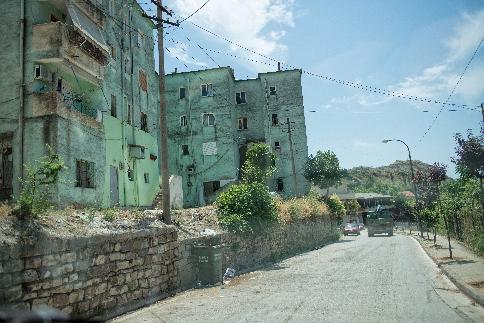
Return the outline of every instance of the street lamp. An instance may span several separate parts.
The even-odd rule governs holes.
[[[383,142],[381,143],[386,143],[394,141],[397,141],[402,143],[406,146],[408,153],[410,166],[411,174],[411,179],[413,184],[415,199],[416,204],[416,208],[418,211],[418,197],[417,188],[414,179],[414,172],[411,154],[409,146],[402,140],[398,139],[386,139],[381,141]],[[420,217],[417,212],[417,219],[421,235],[423,238],[423,233],[421,224]]]

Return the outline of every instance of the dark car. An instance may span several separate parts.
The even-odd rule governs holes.
[[[345,236],[351,234],[360,235],[360,229],[358,224],[356,223],[347,223],[343,228],[343,233]]]
[[[389,237],[393,235],[393,225],[394,225],[392,216],[390,210],[379,207],[375,212],[369,212],[367,216],[367,223],[368,237],[372,237],[376,234],[386,233]]]

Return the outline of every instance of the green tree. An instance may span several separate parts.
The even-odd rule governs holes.
[[[18,201],[21,216],[36,216],[45,211],[49,206],[48,189],[50,185],[55,184],[58,180],[60,172],[65,168],[63,159],[49,146],[47,144],[47,155],[38,160],[32,165],[26,165],[26,176],[21,181],[22,187]]]
[[[456,134],[455,138],[457,145],[455,149],[456,157],[452,158],[452,162],[456,164],[458,173],[465,178],[475,178],[479,180],[480,186],[480,194],[479,199],[481,206],[481,217],[480,219],[482,228],[484,229],[484,183],[483,185],[484,177],[484,134],[474,136],[471,131],[469,131],[466,138],[460,134]]]
[[[304,175],[306,179],[323,190],[326,189],[326,198],[329,194],[329,188],[340,183],[344,173],[340,167],[338,157],[331,151],[329,150],[324,152],[318,151],[315,156],[311,155],[308,158],[304,171]]]
[[[261,183],[265,184],[266,180],[274,173],[276,169],[275,164],[276,156],[271,152],[271,148],[266,144],[257,143],[251,145],[247,151],[246,155],[246,159],[242,167],[242,178],[245,182],[250,183]]]
[[[354,199],[352,200],[348,200],[344,201],[344,205],[346,212],[347,215],[351,215],[352,216],[356,215],[361,206],[359,204],[356,199],[355,201]]]

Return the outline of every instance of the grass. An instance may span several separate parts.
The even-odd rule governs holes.
[[[292,199],[284,201],[280,197],[275,199],[276,204],[278,216],[280,221],[284,223],[291,223],[298,220],[303,219],[307,219],[321,217],[325,217],[329,216],[329,211],[327,206],[316,198],[312,197],[305,197],[301,198]]]

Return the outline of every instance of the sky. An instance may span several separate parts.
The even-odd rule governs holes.
[[[484,100],[484,44],[475,52],[484,35],[484,0],[426,0],[387,1],[369,0],[210,0],[204,7],[178,27],[165,28],[165,72],[196,70],[221,66],[230,66],[234,69],[236,78],[256,78],[258,72],[275,71],[279,60],[285,69],[298,68],[320,75],[379,88],[389,91],[472,107],[476,110],[459,107],[452,111],[446,106],[405,99],[369,92],[305,74],[302,80],[309,153],[314,154],[319,150],[333,150],[344,168],[388,165],[396,160],[407,160],[407,149],[398,142],[382,143],[382,139],[401,139],[410,146],[412,158],[430,163],[439,162],[449,166],[448,174],[455,177],[455,169],[451,161],[455,146],[454,133],[465,133],[469,128],[478,134],[482,117],[479,106]],[[164,4],[181,19],[191,14],[204,4],[207,0],[164,0]],[[155,12],[147,0],[140,3],[150,14]],[[232,44],[199,28],[204,28],[232,41]],[[237,47],[234,42],[246,48]]]

